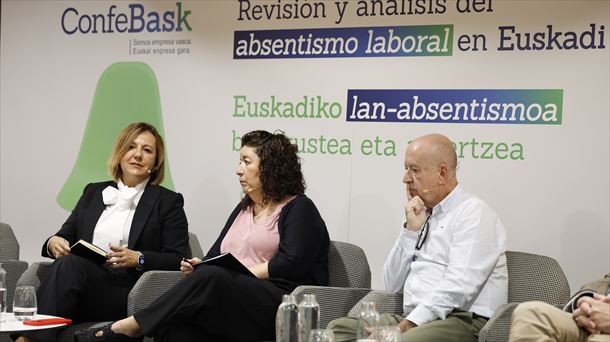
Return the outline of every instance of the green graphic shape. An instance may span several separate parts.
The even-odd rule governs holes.
[[[102,74],[97,84],[85,130],[76,162],[71,173],[59,193],[57,199],[57,203],[66,210],[71,211],[82,194],[83,189],[86,184],[93,182],[108,180],[110,176],[108,172],[107,163],[109,159],[117,137],[126,126],[134,122],[146,122],[155,126],[166,142],[165,175],[162,185],[173,190],[174,186],[169,168],[169,161],[167,157],[167,140],[165,140],[159,91],[157,82],[154,72],[147,64],[140,62],[118,62],[109,66]]]

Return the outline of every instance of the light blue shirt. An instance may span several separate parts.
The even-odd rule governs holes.
[[[505,253],[506,245],[506,236],[504,228],[496,213],[482,200],[457,186],[450,194],[432,209],[432,215],[429,219],[429,230],[427,238],[420,250],[414,249],[420,232],[402,229],[384,264],[383,278],[387,291],[396,293],[402,290],[404,295],[403,306],[407,319],[418,325],[444,318],[455,309],[473,312],[481,316],[490,317],[498,306],[507,302],[508,278]]]

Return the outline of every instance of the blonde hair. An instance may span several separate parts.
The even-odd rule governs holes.
[[[108,163],[109,171],[114,180],[117,181],[122,179],[123,173],[120,164],[122,157],[127,153],[132,142],[141,134],[145,132],[150,132],[155,138],[156,156],[153,169],[151,170],[149,184],[159,185],[163,180],[164,176],[165,152],[163,139],[159,134],[155,127],[147,123],[141,122],[130,124],[122,131],[118,137],[111,156]]]

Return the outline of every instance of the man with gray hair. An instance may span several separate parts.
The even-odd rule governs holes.
[[[409,143],[405,157],[405,173],[402,181],[406,184],[407,202],[405,206],[406,220],[384,264],[383,275],[386,290],[393,292],[403,291],[403,303],[404,315],[386,313],[381,316],[380,325],[398,324],[401,331],[402,340],[411,342],[426,341],[477,341],[478,333],[498,306],[507,302],[507,273],[505,253],[505,230],[497,215],[487,204],[477,197],[464,191],[459,185],[456,177],[457,157],[451,141],[443,135],[433,134],[420,137]],[[354,318],[341,318],[331,322],[328,327],[333,330],[337,341],[355,341],[357,322]]]

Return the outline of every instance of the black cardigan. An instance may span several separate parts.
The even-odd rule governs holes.
[[[279,236],[280,238],[278,251],[270,260],[268,266],[270,281],[283,288],[292,289],[300,285],[328,285],[328,254],[330,241],[326,226],[314,203],[306,195],[299,195],[286,204],[281,210],[278,223]],[[220,254],[220,246],[225,236],[242,208],[240,203],[232,212],[218,238],[207,254],[205,258],[213,257]]]

